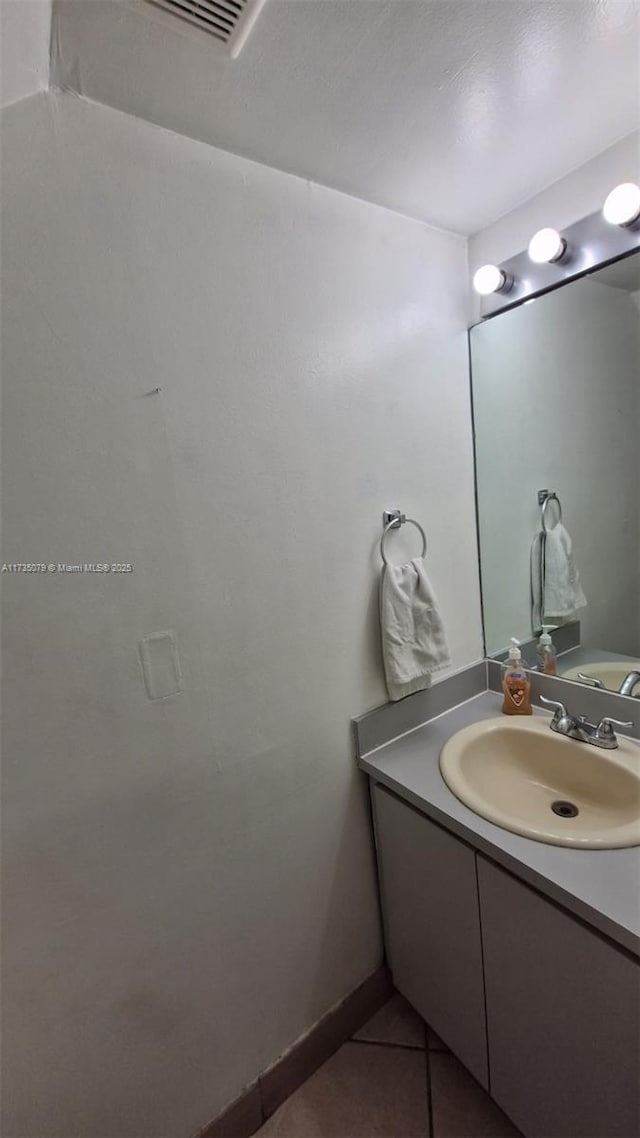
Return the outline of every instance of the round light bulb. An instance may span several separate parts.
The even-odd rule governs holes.
[[[566,242],[556,229],[550,227],[539,230],[532,238],[528,247],[529,258],[536,264],[542,264],[557,261],[562,257],[566,249]]]
[[[483,296],[487,296],[504,288],[507,279],[505,273],[495,265],[488,264],[479,268],[475,273],[473,279],[473,286],[476,292]]]
[[[640,187],[634,183],[629,182],[620,184],[611,191],[605,201],[603,209],[603,216],[608,223],[623,226],[631,225],[640,215]]]

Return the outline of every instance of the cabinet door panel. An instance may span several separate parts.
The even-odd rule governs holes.
[[[475,852],[380,786],[373,787],[377,845],[388,956],[396,986],[486,1088],[488,1083],[482,966],[475,859]]]
[[[478,865],[492,1095],[528,1138],[635,1138],[639,1134],[640,1028],[640,965],[621,951],[480,855]]]

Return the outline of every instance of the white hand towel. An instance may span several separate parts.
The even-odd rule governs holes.
[[[587,603],[581,584],[580,578],[573,554],[572,539],[563,524],[559,522],[547,533],[545,545],[544,612],[545,618],[566,618],[572,616],[576,611],[585,607]]]
[[[530,556],[531,609],[532,632],[537,635],[544,623],[542,611],[543,603],[542,591],[543,571],[543,563],[545,540],[545,535],[541,532],[535,535],[532,542]]]
[[[574,557],[571,537],[563,524],[559,522],[544,535],[539,534],[534,540],[531,553],[532,596],[535,625],[538,614],[540,625],[569,619],[579,610],[585,607],[587,603]],[[542,541],[542,552],[539,546]]]
[[[403,565],[385,565],[382,572],[380,598],[382,649],[386,682],[390,700],[395,701],[430,686],[433,674],[447,667],[451,661],[443,624],[432,585],[427,576],[423,559],[417,558]]]

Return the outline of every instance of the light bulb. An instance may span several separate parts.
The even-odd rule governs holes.
[[[612,190],[606,198],[602,212],[605,219],[608,223],[623,226],[629,226],[640,217],[640,187],[634,183],[629,182],[620,184]]]
[[[507,282],[506,274],[496,266],[491,264],[487,264],[479,268],[475,273],[473,279],[473,286],[476,292],[483,296],[486,296],[504,289]]]
[[[534,263],[539,264],[554,262],[560,260],[566,251],[566,242],[555,228],[544,228],[535,233],[528,246],[528,256]]]

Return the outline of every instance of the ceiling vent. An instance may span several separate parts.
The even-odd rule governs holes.
[[[175,17],[192,25],[207,33],[226,46],[231,57],[235,58],[240,52],[266,0],[147,0],[147,2],[170,13]]]

